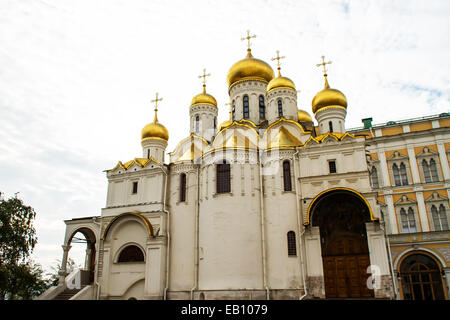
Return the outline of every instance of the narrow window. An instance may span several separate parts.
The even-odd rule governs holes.
[[[395,186],[400,186],[401,184],[400,175],[399,170],[397,164],[393,164],[393,172],[395,184]]]
[[[413,209],[410,206],[408,209],[408,213],[409,231],[411,232],[415,232],[417,231],[416,226],[415,220],[414,213]]]
[[[284,191],[292,191],[291,179],[290,162],[287,160],[283,162],[283,173],[284,187]]]
[[[260,120],[265,119],[265,106],[264,97],[265,96],[261,95],[259,97],[259,106]]]
[[[129,245],[122,250],[119,255],[117,263],[118,262],[143,262],[144,260],[144,255],[141,249],[138,247],[134,245]]]
[[[439,210],[439,214],[441,230],[449,230],[449,228],[447,216],[445,205],[441,204]]]
[[[333,125],[332,121],[329,121],[328,125],[329,123],[329,132],[332,133],[333,133]]]
[[[214,117],[214,129],[218,128],[217,127],[217,119],[218,118]]]
[[[248,119],[249,117],[249,97],[246,95],[244,95],[243,100],[243,115],[244,119]]]
[[[330,161],[328,162],[329,164],[329,171],[330,173],[334,173],[338,172],[336,170],[336,162],[334,161]]]
[[[405,209],[403,208],[401,208],[400,213],[402,225],[402,231],[405,233],[409,232],[409,227],[408,220]]]
[[[379,183],[378,179],[377,170],[375,166],[373,166],[370,175],[373,189],[374,188],[379,188]]]
[[[233,100],[232,107],[232,120],[234,123],[235,119],[235,103]]]
[[[282,102],[280,98],[277,102],[278,106],[278,115],[279,117],[283,117],[283,113]]]
[[[405,163],[404,165],[403,161],[400,165],[400,172],[402,185],[408,185],[408,181],[407,176]]]
[[[133,182],[132,193],[133,194],[137,194],[138,188],[138,182]]]
[[[216,181],[217,193],[224,193],[231,192],[230,169],[230,164],[226,163],[225,159],[222,164],[217,164],[216,173]]]
[[[180,177],[180,202],[185,202],[186,200],[186,174],[182,173]]]
[[[148,151],[147,154],[147,158],[150,159],[150,149],[146,150]]]
[[[424,174],[425,182],[431,182],[431,176],[428,164],[426,160],[424,159],[422,162],[422,166]]]
[[[199,120],[200,122],[199,116],[196,116],[195,125],[195,131],[198,132],[199,132]]]
[[[430,168],[431,178],[433,182],[439,181],[439,179],[437,169],[436,163],[434,159],[431,159],[430,162]]]
[[[287,234],[287,242],[288,252],[288,256],[295,256],[297,255],[296,250],[296,239],[295,232],[293,231],[289,231]]]

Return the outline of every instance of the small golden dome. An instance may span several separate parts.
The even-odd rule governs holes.
[[[157,118],[156,111],[155,112],[155,117],[153,122],[146,125],[142,130],[141,134],[141,138],[142,140],[153,139],[161,139],[167,141],[168,141],[169,137],[169,133],[167,129],[160,123],[159,123]]]
[[[325,85],[324,89],[317,93],[314,97],[312,101],[312,109],[313,113],[315,113],[322,108],[327,107],[336,106],[340,107],[347,108],[347,100],[344,94],[340,90],[330,88],[327,80],[327,76],[325,73]]]
[[[293,82],[293,81],[286,77],[279,76],[279,77],[272,79],[269,83],[267,87],[267,92],[269,92],[276,89],[283,88],[290,89],[295,91],[296,90],[295,85]]]
[[[215,98],[211,95],[206,93],[206,90],[204,85],[203,92],[199,94],[195,95],[191,102],[191,106],[202,104],[212,105],[213,106],[217,107],[217,102]]]
[[[274,78],[274,74],[273,70],[270,65],[263,61],[258,59],[253,58],[251,54],[251,50],[248,48],[248,53],[246,58],[235,63],[229,70],[227,78],[228,86],[230,87],[237,82],[241,80],[259,80],[269,82]]]
[[[301,122],[313,122],[312,118],[306,111],[298,109],[298,121]]]

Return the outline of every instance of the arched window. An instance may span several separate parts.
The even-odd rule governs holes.
[[[231,181],[230,177],[231,175],[230,168],[230,164],[226,163],[225,159],[223,162],[218,164],[217,163],[216,172],[216,183],[217,193],[224,193],[231,192]]]
[[[395,184],[396,186],[400,186],[401,184],[400,175],[399,170],[397,164],[393,164],[393,168],[392,166],[394,178]]]
[[[400,213],[402,224],[402,232],[406,233],[410,233],[415,232],[417,231],[413,209],[410,206],[408,209],[408,213],[406,213],[406,211],[403,207],[400,211]]]
[[[195,125],[195,131],[198,132],[199,132],[199,120],[200,122],[199,116],[196,116]]]
[[[332,121],[329,121],[328,125],[329,123],[329,132],[332,133],[333,133],[333,125]]]
[[[444,231],[449,229],[448,226],[448,220],[447,218],[445,206],[441,204],[439,208],[439,213],[435,205],[431,206],[432,215],[434,226],[434,230],[437,231]]]
[[[431,182],[431,176],[428,164],[426,160],[424,159],[423,158],[422,165],[422,166],[424,174],[425,182]]]
[[[296,239],[295,232],[293,231],[289,231],[287,234],[287,240],[288,256],[295,256],[297,255],[296,250]]]
[[[278,106],[278,115],[279,117],[283,117],[283,112],[282,101],[280,98],[277,102]]]
[[[404,163],[402,162],[400,165],[400,172],[402,185],[408,185],[408,180],[406,171],[406,167]]]
[[[249,117],[249,97],[246,95],[244,95],[243,100],[243,115],[244,119],[248,119]]]
[[[283,162],[283,177],[284,187],[284,191],[292,191],[291,178],[290,162],[287,160]]]
[[[265,96],[261,95],[259,97],[259,106],[260,120],[265,119],[265,106],[264,97]]]
[[[430,168],[431,178],[433,182],[439,181],[439,179],[437,169],[436,163],[434,159],[431,159],[430,162]]]
[[[234,123],[235,119],[235,103],[233,100],[232,105],[232,120]]]
[[[134,245],[129,245],[122,250],[119,255],[118,260],[119,263],[124,262],[143,262],[144,260],[144,255],[141,249],[138,247]]]
[[[185,202],[186,200],[186,174],[182,173],[180,177],[180,202]]]
[[[370,176],[373,188],[379,188],[379,183],[378,179],[377,170],[375,166],[373,166],[371,172],[370,171]]]
[[[217,127],[217,117],[214,117],[214,129],[218,128]]]

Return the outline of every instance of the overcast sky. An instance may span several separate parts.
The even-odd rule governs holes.
[[[322,55],[332,62],[328,72],[329,86],[341,90],[348,99],[347,128],[362,126],[361,118],[372,117],[375,123],[425,116],[450,111],[450,61],[450,0],[418,1],[330,1],[304,0],[248,1],[217,1],[45,0],[38,1],[0,0],[0,190],[8,197],[19,191],[19,197],[35,208],[38,243],[33,258],[47,270],[54,261],[61,258],[66,219],[99,215],[106,202],[107,179],[103,170],[113,168],[119,159],[124,162],[141,156],[140,135],[142,128],[153,119],[153,106],[150,102],[158,91],[163,98],[159,108],[158,119],[169,129],[170,137],[167,152],[172,151],[180,140],[189,134],[189,105],[193,96],[201,91],[201,81],[198,77],[205,67],[211,75],[207,80],[207,91],[217,99],[219,106],[219,123],[228,119],[228,99],[226,77],[229,68],[246,55],[246,42],[240,40],[248,29],[258,37],[252,40],[252,54],[276,67],[272,60],[278,49],[286,58],[282,60],[282,74],[292,79],[299,91],[299,107],[311,113],[311,99],[323,86],[323,75],[317,66]],[[73,250],[73,256],[80,260],[80,248]]]

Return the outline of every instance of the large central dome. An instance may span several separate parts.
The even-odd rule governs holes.
[[[248,49],[248,53],[246,58],[235,63],[230,69],[228,73],[227,80],[229,88],[230,87],[237,82],[243,80],[258,80],[262,81],[269,82],[274,78],[274,74],[273,70],[270,65],[263,61],[255,58],[251,55],[250,49]]]

